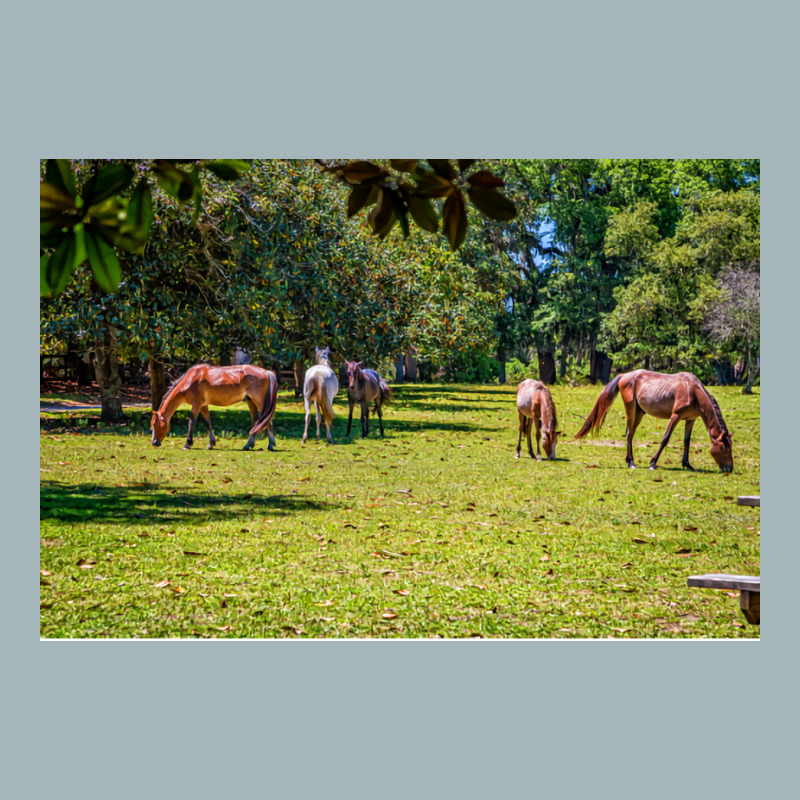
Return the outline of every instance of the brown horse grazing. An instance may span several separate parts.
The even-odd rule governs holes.
[[[272,422],[277,402],[277,379],[275,373],[250,364],[220,367],[201,364],[191,368],[170,387],[158,410],[154,412],[151,421],[153,446],[160,446],[170,429],[170,420],[177,409],[185,403],[191,406],[188,435],[184,449],[191,448],[198,414],[202,416],[209,433],[208,449],[212,449],[216,441],[211,426],[209,406],[229,406],[245,399],[250,409],[253,427],[250,431],[250,437],[243,449],[248,451],[254,445],[255,435],[266,427],[268,431],[270,452],[274,447],[274,438]]]
[[[382,405],[391,402],[393,395],[388,383],[373,370],[363,368],[363,361],[355,362],[345,361],[340,371],[340,379],[346,388],[349,404],[349,414],[347,436],[350,435],[354,406],[356,402],[360,403],[361,415],[362,439],[369,434],[369,404],[374,401],[375,412],[378,417],[381,436],[384,436],[382,421]]]
[[[679,421],[685,420],[683,467],[692,470],[689,460],[689,447],[692,428],[696,418],[700,417],[706,425],[711,441],[711,454],[722,471],[730,474],[733,468],[731,435],[728,431],[718,404],[693,373],[662,374],[642,369],[619,375],[604,388],[591,413],[575,438],[583,438],[590,430],[598,432],[617,394],[621,393],[625,407],[627,426],[626,432],[627,444],[626,460],[630,469],[635,468],[632,447],[633,436],[644,414],[670,420],[660,445],[650,463],[650,469],[655,469],[657,461]]]
[[[531,379],[526,379],[518,385],[516,399],[519,416],[519,437],[515,457],[519,458],[523,433],[526,434],[529,454],[534,457],[531,439],[531,431],[535,424],[536,432],[537,449],[535,457],[538,461],[542,460],[540,449],[540,441],[543,435],[542,445],[546,456],[551,460],[556,460],[556,443],[560,432],[556,430],[557,426],[556,408],[549,390],[545,384]]]

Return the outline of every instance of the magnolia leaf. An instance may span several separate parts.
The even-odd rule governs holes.
[[[128,203],[125,219],[114,239],[114,244],[130,252],[142,252],[147,242],[150,227],[154,217],[152,196],[147,180],[143,178],[137,185]]]
[[[74,199],[77,195],[77,187],[74,172],[69,159],[47,159],[45,167],[45,180],[52,185]]]
[[[223,180],[234,180],[239,178],[245,171],[249,170],[250,166],[247,162],[241,160],[229,159],[224,159],[211,162],[205,164],[206,168],[219,178]]]
[[[375,187],[368,185],[357,185],[351,190],[347,204],[347,215],[349,219],[356,214],[367,204],[369,199],[372,194]]]
[[[337,169],[343,176],[348,183],[358,184],[370,179],[375,179],[382,175],[383,170],[380,166],[369,161],[357,161],[342,166]]]
[[[413,172],[416,168],[418,163],[418,159],[390,159],[391,166],[395,169],[402,172]]]
[[[443,224],[443,230],[453,251],[458,250],[466,237],[467,229],[467,218],[464,199],[462,194],[459,190],[455,190],[447,198],[444,204],[442,216]]]
[[[103,291],[110,293],[116,292],[119,286],[121,271],[119,261],[113,248],[103,238],[94,226],[86,233],[85,242],[90,265],[94,276],[98,284]]]
[[[127,164],[113,164],[104,167],[89,179],[82,192],[84,202],[87,207],[96,205],[120,193],[129,186],[135,175],[133,168]]]
[[[416,182],[417,186],[412,195],[423,198],[445,197],[455,190],[455,188],[451,181],[430,171],[418,169],[412,176]]]
[[[449,160],[445,159],[427,159],[428,163],[432,166],[435,172],[442,177],[450,181],[455,180],[456,174]]]
[[[195,184],[191,176],[183,170],[176,167],[168,161],[160,159],[155,162],[153,169],[159,185],[166,193],[186,204],[195,194]]]
[[[501,221],[511,221],[516,215],[516,209],[513,203],[506,197],[493,188],[486,188],[478,186],[468,188],[468,194],[471,201],[475,206],[487,216],[493,219]]]
[[[438,232],[439,219],[430,201],[422,197],[412,195],[408,197],[408,208],[412,217],[419,227],[429,232],[434,233]]]
[[[40,183],[40,214],[54,211],[61,212],[75,208],[75,203],[72,197],[62,189],[46,181]]]
[[[407,217],[408,211],[408,206],[398,192],[392,189],[383,189],[388,195],[394,214],[397,219],[406,238],[409,236],[409,226]]]
[[[480,170],[467,178],[467,182],[473,187],[495,188],[504,186],[504,181],[496,176],[489,170]]]
[[[86,257],[86,250],[84,244],[84,238],[83,226],[79,225],[65,235],[63,239],[45,265],[45,281],[52,295],[58,295],[65,289],[75,269]]]

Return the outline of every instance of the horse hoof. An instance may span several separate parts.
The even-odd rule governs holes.
[[[189,450],[191,449],[190,445],[184,445],[183,450]]]
[[[629,469],[633,470],[637,468],[636,467],[634,464],[630,464],[629,466],[628,464]]]
[[[514,455],[515,459],[519,459],[520,457],[520,453],[518,452]]]

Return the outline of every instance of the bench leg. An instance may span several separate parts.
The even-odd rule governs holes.
[[[740,607],[748,622],[756,625],[760,625],[760,592],[755,592],[747,590],[742,590],[740,594]]]

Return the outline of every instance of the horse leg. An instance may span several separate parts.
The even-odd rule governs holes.
[[[199,409],[197,409],[193,406],[189,414],[189,423],[187,439],[183,449],[186,450],[190,449],[193,443],[193,433]]]
[[[517,460],[520,456],[522,438],[525,428],[525,416],[519,411],[519,434],[515,457]]]
[[[216,438],[213,433],[210,417],[209,406],[205,405],[200,410],[200,414],[208,430],[209,436],[209,444],[207,449],[212,450],[216,442]]]
[[[630,469],[635,469],[635,462],[633,456],[632,443],[634,434],[645,413],[638,405],[635,400],[625,401],[625,407],[627,424],[626,429],[626,439],[627,443],[626,456],[626,460],[627,464]]]
[[[682,462],[682,466],[690,471],[694,471],[694,469],[689,462],[689,450],[691,434],[694,422],[692,418],[691,420],[686,420],[684,436],[684,452]]]
[[[251,427],[254,425],[260,413],[257,404],[247,395],[245,399],[248,405],[251,415]],[[251,435],[242,450],[248,450],[252,449],[255,443],[255,435]]]
[[[319,404],[315,400],[314,404],[316,416],[316,427],[317,425],[316,441],[319,441],[320,435],[320,420],[321,416]],[[326,427],[327,429],[327,422]]]
[[[381,437],[384,437],[384,431],[382,423],[382,411],[381,406],[376,399],[375,405],[375,409],[379,420],[379,425]]]
[[[304,433],[302,437],[302,443],[306,442],[308,434],[308,430],[310,415],[310,404],[308,398],[304,398],[305,414],[305,426]]]
[[[536,457],[537,461],[541,461],[540,443],[541,437],[541,419],[537,417],[533,421],[536,431],[536,440],[537,444],[536,453]]]
[[[526,418],[526,434],[528,450],[529,454],[531,458],[535,458],[532,446],[531,435],[534,423],[532,418]]]
[[[667,428],[657,451],[651,460],[650,469],[653,470],[656,468],[656,463],[661,453],[667,444],[675,428],[680,420],[678,413],[673,413],[669,420]]]
[[[368,435],[369,431],[369,410],[367,401],[363,398],[361,401],[361,416],[362,438],[364,438]]]
[[[354,406],[354,402],[348,398],[349,406],[349,414],[347,432],[347,437],[351,436],[350,435],[352,421]]]

